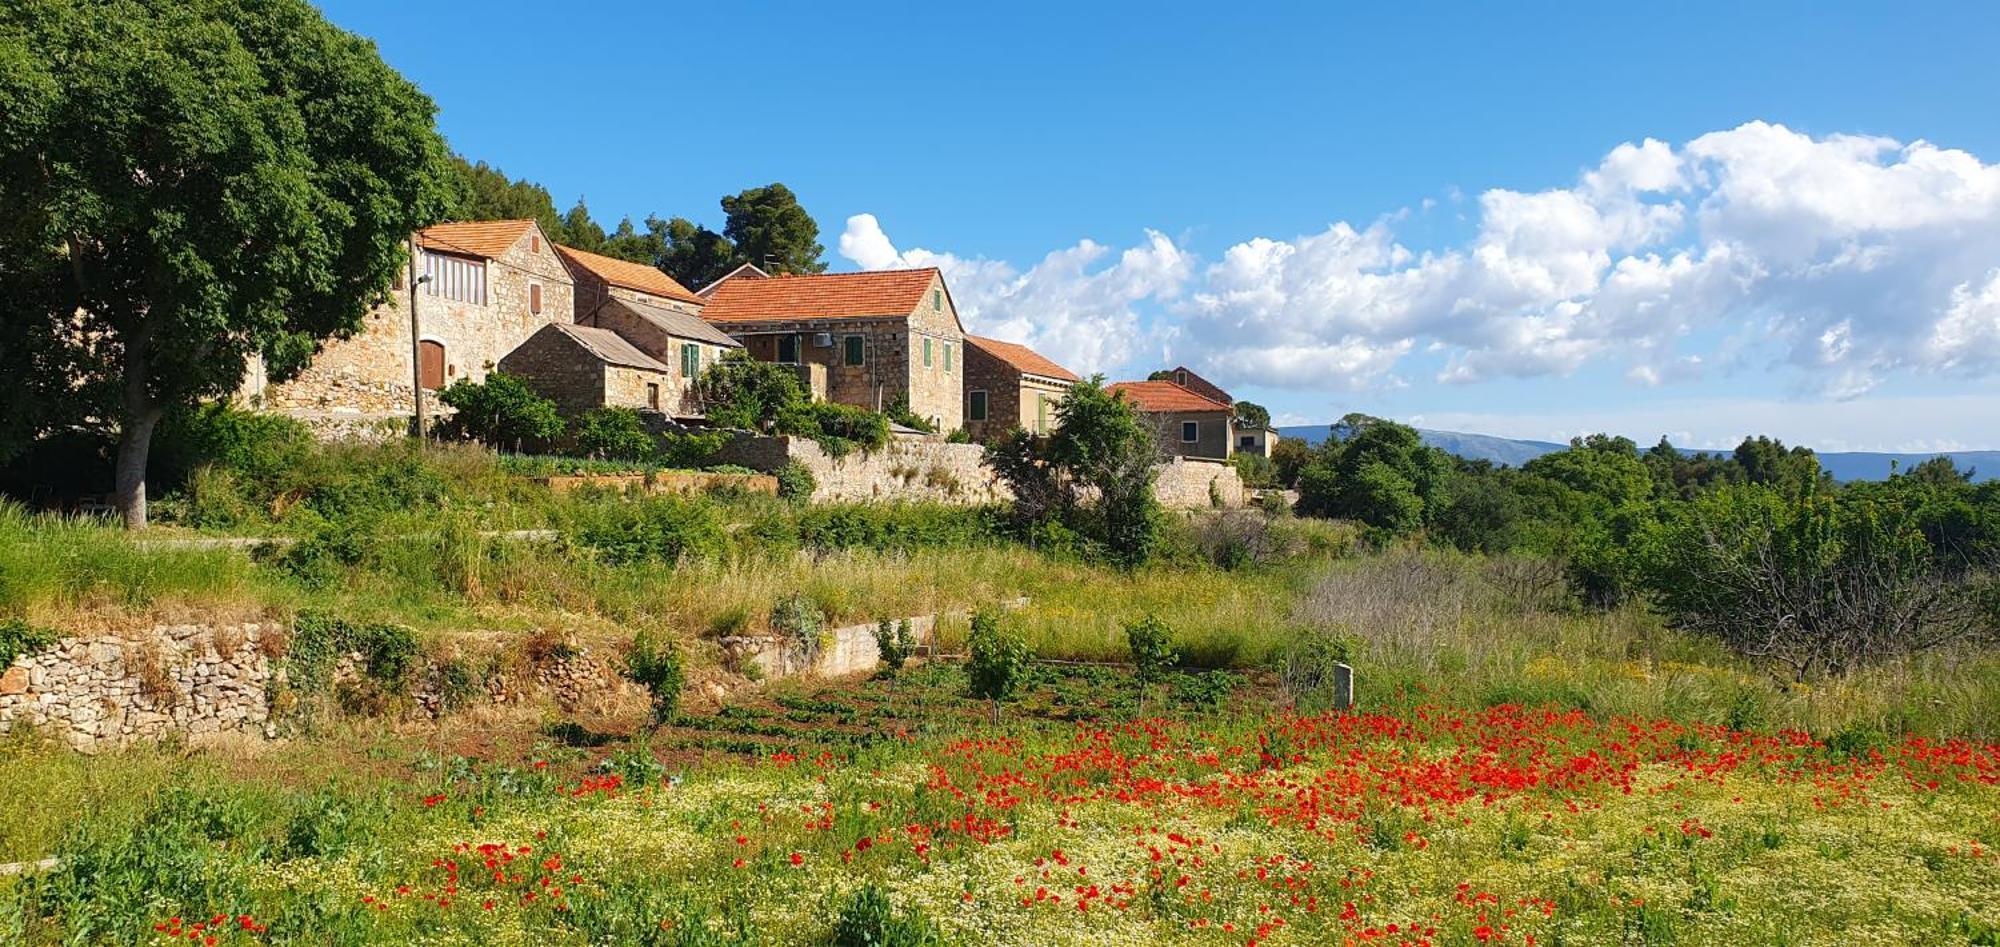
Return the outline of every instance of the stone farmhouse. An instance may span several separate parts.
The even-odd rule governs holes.
[[[1226,461],[1235,448],[1234,409],[1232,405],[1169,381],[1139,381],[1113,384],[1107,388],[1108,392],[1129,402],[1154,431],[1163,455]]]
[[[1178,366],[1165,373],[1174,384],[1214,401],[1220,402],[1226,405],[1234,405],[1234,399],[1228,392],[1184,366]]]
[[[459,379],[481,380],[519,345],[544,327],[574,322],[574,279],[570,270],[532,219],[439,224],[414,234],[412,267],[397,277],[388,301],[365,314],[361,331],[348,338],[328,341],[302,374],[283,384],[267,384],[262,366],[253,364],[241,394],[253,404],[312,420],[336,414],[351,417],[409,417],[413,403],[413,384],[437,390]],[[410,309],[414,304],[418,315],[414,350]]]
[[[693,384],[703,370],[742,345],[699,317],[705,301],[654,267],[559,246],[558,250],[577,276],[577,325],[561,339],[538,337],[502,365],[507,371],[525,376],[536,388],[565,407],[607,405],[645,409],[680,418],[700,417],[701,409],[693,395]],[[592,363],[590,367],[571,365],[564,360],[580,358]]]
[[[747,264],[699,291],[706,302],[701,317],[741,342],[753,359],[795,366],[814,398],[882,411],[901,398],[912,412],[948,432],[964,424],[964,330],[940,271],[935,268],[812,275],[769,275]]]
[[[1055,409],[1079,376],[1026,346],[983,337],[967,336],[965,352],[965,427],[975,440],[984,441],[1017,427],[1038,435],[1049,434],[1055,426]]]

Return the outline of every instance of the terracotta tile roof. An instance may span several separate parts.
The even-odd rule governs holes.
[[[1233,411],[1231,406],[1201,395],[1168,381],[1120,382],[1107,387],[1107,391],[1115,395],[1121,395],[1142,411],[1152,413],[1177,412]]]
[[[703,304],[705,300],[691,292],[668,275],[655,267],[588,252],[557,244],[556,249],[571,265],[595,275],[609,284],[667,298],[698,304]]]
[[[724,323],[908,315],[924,302],[924,296],[939,272],[936,268],[834,274],[798,275],[728,279],[705,290],[709,300],[701,316],[711,322]]]
[[[1078,381],[1079,377],[1067,369],[1024,345],[993,339],[967,335],[966,342],[1021,372],[1070,381]]]
[[[561,332],[575,341],[593,356],[609,364],[650,370],[664,373],[669,372],[668,367],[640,350],[612,330],[564,323],[553,323],[548,328]]]
[[[509,220],[471,221],[438,224],[418,232],[418,241],[420,246],[442,252],[464,254],[494,260],[505,254],[536,223],[530,219]]]

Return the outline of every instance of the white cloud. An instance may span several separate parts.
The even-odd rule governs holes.
[[[1935,144],[1850,135],[1813,136],[1771,123],[1753,122],[1674,145],[1653,139],[1615,146],[1569,186],[1537,191],[1490,190],[1463,204],[1474,231],[1462,244],[1419,253],[1397,240],[1402,211],[1362,226],[1344,221],[1293,239],[1245,238],[1202,267],[1182,246],[1156,232],[1122,253],[1085,239],[1021,272],[1006,262],[895,248],[870,214],[850,218],[840,252],[863,267],[944,265],[962,307],[981,329],[1025,340],[1088,369],[1155,367],[1123,363],[1166,346],[1222,383],[1311,390],[1366,389],[1404,385],[1408,357],[1425,352],[1436,364],[1434,381],[1464,383],[1565,374],[1603,364],[1641,386],[1668,386],[1752,366],[1787,366],[1795,387],[1834,399],[1854,399],[1896,375],[2000,373],[2000,166]]]
[[[1139,305],[1175,299],[1194,272],[1194,258],[1160,232],[1146,231],[1146,242],[1113,255],[1112,248],[1086,239],[1069,248],[1053,252],[1023,273],[1004,261],[964,257],[917,248],[898,252],[872,214],[852,215],[839,241],[840,254],[867,270],[937,265],[943,272],[968,331],[1025,343],[1079,373],[1106,372],[1159,348],[1165,337],[1141,321]]]

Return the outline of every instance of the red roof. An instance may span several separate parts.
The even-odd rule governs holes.
[[[939,272],[936,268],[834,274],[796,275],[727,279],[705,290],[708,301],[701,317],[719,323],[909,315],[918,308]]]
[[[1024,345],[987,338],[967,335],[966,342],[1021,372],[1075,382],[1080,379],[1075,374]]]
[[[1119,382],[1107,387],[1108,393],[1125,398],[1143,412],[1154,413],[1180,412],[1233,411],[1231,406],[1201,395],[1168,381]]]
[[[706,301],[689,291],[670,276],[655,267],[580,250],[557,244],[556,249],[570,264],[595,275],[609,284],[654,295],[699,304]]]
[[[418,232],[417,238],[420,246],[426,249],[469,255],[489,259],[498,259],[514,246],[535,222],[530,219],[471,221],[438,224]]]

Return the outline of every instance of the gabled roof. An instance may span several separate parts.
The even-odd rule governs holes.
[[[568,263],[577,268],[591,273],[609,284],[654,295],[699,304],[706,301],[688,290],[667,274],[652,266],[615,258],[556,244],[556,249]]]
[[[514,246],[535,223],[531,218],[506,220],[470,221],[437,224],[419,231],[417,237],[419,245],[426,249],[496,260]]]
[[[1065,368],[1024,345],[993,339],[967,335],[967,343],[1021,372],[1073,382],[1078,381],[1079,377]]]
[[[665,373],[670,371],[667,366],[641,351],[616,333],[606,329],[563,323],[553,323],[548,327],[569,337],[596,358],[609,364],[650,370]]]
[[[745,262],[722,276],[697,290],[697,294],[705,298],[711,296],[715,289],[727,281],[738,278],[745,279],[755,279],[768,278],[769,274],[753,264]]]
[[[598,307],[597,313],[609,308],[618,308],[672,336],[730,348],[741,348],[742,344],[700,317],[667,307],[653,305],[612,297]]]
[[[1228,404],[1233,404],[1234,398],[1226,391],[1185,366],[1181,365],[1169,371],[1176,383],[1206,397]]]
[[[1106,389],[1111,394],[1125,398],[1141,411],[1152,413],[1179,412],[1232,411],[1231,406],[1207,397],[1168,381],[1117,382]]]
[[[711,322],[728,323],[893,316],[907,316],[916,310],[939,273],[936,268],[834,274],[796,275],[726,279],[704,290],[709,300],[701,316]]]

